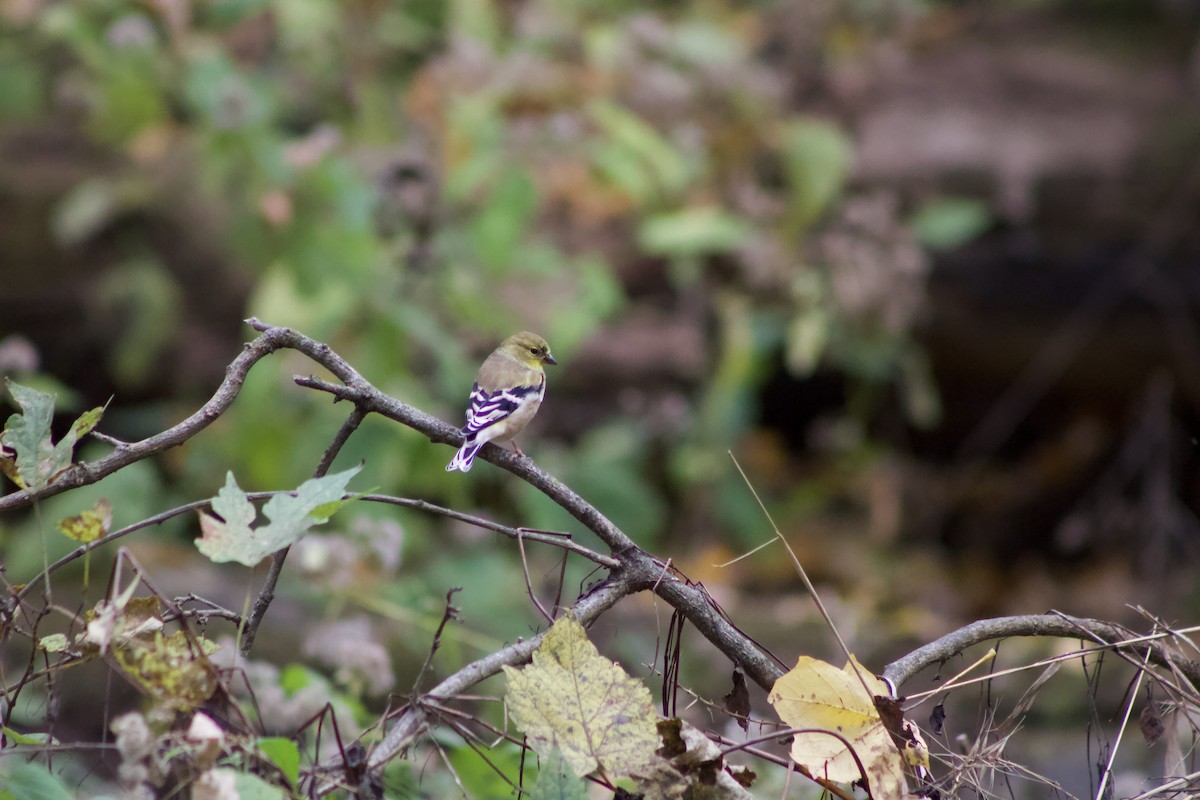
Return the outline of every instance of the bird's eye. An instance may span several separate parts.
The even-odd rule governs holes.
[[[534,355],[538,355],[539,354],[539,350],[535,347],[530,347],[532,348],[529,348],[530,353]]]

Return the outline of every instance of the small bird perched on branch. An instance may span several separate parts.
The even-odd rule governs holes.
[[[445,470],[468,472],[478,451],[485,443],[510,441],[525,428],[539,409],[545,394],[545,374],[543,366],[557,364],[546,341],[536,334],[527,331],[514,334],[503,341],[486,359],[479,370],[470,396],[463,433],[465,441]],[[518,455],[524,455],[514,441],[513,446]]]

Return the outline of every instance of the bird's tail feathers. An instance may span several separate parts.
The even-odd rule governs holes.
[[[473,461],[477,453],[484,443],[466,443],[458,450],[453,458],[446,467],[446,471],[452,471],[459,470],[465,473],[470,471],[473,465]]]

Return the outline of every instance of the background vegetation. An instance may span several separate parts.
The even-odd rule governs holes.
[[[561,364],[523,449],[648,549],[704,585],[737,624],[789,663],[799,654],[839,658],[791,567],[773,550],[715,569],[768,538],[770,530],[728,454],[735,453],[865,665],[876,666],[977,617],[1052,609],[1145,626],[1148,614],[1181,627],[1195,620],[1200,376],[1197,11],[1184,2],[695,2],[265,0],[5,0],[0,10],[0,373],[58,395],[58,436],[82,410],[109,403],[100,432],[130,442],[164,430],[205,402],[252,333],[241,321],[251,315],[326,342],[383,392],[456,423],[478,362],[502,336],[525,327],[545,334]],[[441,674],[540,628],[512,542],[423,513],[357,503],[294,551],[247,667],[271,731],[289,737],[330,698],[348,739],[415,681],[453,585],[463,624],[448,626],[435,665]],[[107,497],[115,530],[176,506],[214,496],[230,470],[246,491],[292,489],[311,475],[346,412],[290,381],[312,363],[282,353],[255,366],[233,408],[187,445],[0,520],[5,581],[19,586],[75,546],[54,525]],[[423,499],[530,528],[591,535],[535,489],[486,464],[465,477],[443,473],[451,451],[380,417],[369,417],[340,452],[337,469],[366,464],[354,488]],[[1126,690],[1077,669],[1014,739],[1014,757],[1081,797],[1096,789],[1095,754]],[[6,726],[70,742],[103,741],[114,717],[145,702],[94,662],[3,707]],[[123,541],[166,596],[194,594],[238,611],[257,593],[265,571],[208,563],[193,546],[198,523],[186,514]],[[634,597],[592,628],[595,643],[653,685],[667,610]],[[55,577],[53,606],[77,612],[102,599],[116,552],[99,551]],[[684,639],[683,684],[711,699],[727,692],[729,663],[697,637]],[[117,758],[101,749],[55,762],[81,795],[114,791]],[[388,777],[393,796],[442,796],[454,787],[445,764],[413,758]],[[438,734],[462,785],[479,797],[511,791],[458,738]],[[528,569],[542,591],[572,594],[590,581],[587,568],[535,551]],[[944,738],[977,739],[993,698],[974,697]],[[1163,754],[1144,747],[1123,766],[1132,787],[1164,773]],[[1020,642],[1007,653],[1018,664],[1052,653],[1053,644]],[[1,663],[8,674],[33,656],[10,636]],[[1002,795],[1047,796],[1040,781],[996,788]],[[488,755],[511,775],[521,755],[515,747]],[[112,445],[84,439],[76,458],[95,460]],[[214,618],[209,636],[233,638],[235,626]]]

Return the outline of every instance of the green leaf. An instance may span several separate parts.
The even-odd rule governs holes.
[[[900,359],[902,396],[907,417],[916,427],[927,430],[933,428],[942,418],[942,405],[930,363],[924,352],[916,348],[905,350]]]
[[[45,105],[45,99],[50,93],[45,91],[46,77],[43,73],[50,66],[30,58],[23,62],[8,58],[0,72],[0,119],[12,119],[29,118],[39,114]]]
[[[96,284],[95,303],[107,313],[119,314],[122,321],[120,333],[107,349],[106,362],[123,386],[145,388],[159,375],[162,365],[179,333],[181,322],[179,310],[183,301],[183,290],[171,272],[163,263],[152,257],[135,256],[109,268]]]
[[[538,199],[534,184],[525,173],[510,169],[502,176],[490,195],[486,205],[476,217],[471,225],[473,243],[477,256],[484,265],[493,270],[503,270],[509,268],[516,259],[522,239],[537,209]]]
[[[608,147],[600,146],[597,165],[602,169],[618,171],[608,176],[628,191],[637,186],[629,195],[639,202],[654,200],[653,194],[665,197],[676,195],[684,190],[693,176],[687,160],[651,125],[639,116],[617,104],[605,101],[594,101],[586,109],[592,119],[609,138]],[[651,180],[646,183],[632,175],[630,170],[639,171]]]
[[[786,172],[791,189],[792,199],[787,216],[787,231],[793,238],[797,237],[826,210],[843,188],[851,167],[852,146],[848,137],[842,129],[830,123],[814,119],[802,119],[788,123],[783,132],[783,154]]]
[[[50,428],[54,407],[54,395],[36,390],[6,379],[7,387],[15,402],[22,412],[9,417],[0,438],[4,447],[15,453],[15,459],[3,459],[15,465],[15,470],[6,469],[5,473],[23,488],[36,492],[45,488],[53,479],[70,466],[72,453],[77,436],[72,428],[58,445],[51,443]]]
[[[311,54],[312,50],[330,36],[330,32],[338,29],[340,10],[340,3],[329,0],[276,0],[272,4],[272,17],[278,30],[278,36],[287,49],[302,49]]]
[[[536,781],[528,792],[528,800],[585,800],[588,796],[588,784],[575,774],[559,749],[555,746],[549,754],[542,759],[541,768]]]
[[[283,668],[279,678],[279,687],[289,696],[305,688],[314,682],[314,674],[305,667],[297,664],[289,664]]]
[[[333,501],[320,504],[312,509],[308,515],[311,521],[311,525],[318,525],[326,523],[339,509],[346,505],[359,499],[366,494],[372,493],[373,489],[369,491],[356,493]]]
[[[324,523],[342,500],[348,481],[362,469],[361,465],[342,472],[306,481],[293,493],[275,495],[264,505],[263,514],[271,523],[254,528],[255,509],[229,472],[225,485],[212,502],[212,510],[218,517],[199,512],[202,535],[196,542],[198,549],[216,563],[234,561],[251,567],[268,555],[294,543],[314,525]]]
[[[75,246],[95,234],[112,220],[119,208],[116,188],[110,179],[95,178],[80,183],[69,191],[55,209],[50,225],[55,239],[61,245],[67,247]]]
[[[233,787],[239,800],[281,800],[287,796],[280,787],[273,785],[250,773],[238,771],[229,767],[219,767],[203,775],[200,780],[204,783],[206,788],[224,785],[226,780],[232,779]],[[206,796],[215,796],[215,794],[210,794]]]
[[[96,407],[85,412],[78,417],[74,422],[71,429],[77,439],[84,437],[94,429],[102,417],[107,407],[107,402],[105,406]]]
[[[231,131],[247,128],[266,119],[271,111],[267,96],[240,73],[231,61],[215,49],[209,54],[190,60],[184,83],[185,97],[211,127],[220,131]]]
[[[263,756],[278,767],[293,787],[298,785],[300,757],[299,748],[293,740],[280,737],[268,737],[257,740],[257,746]]]
[[[816,368],[829,340],[833,322],[832,317],[826,307],[814,306],[800,310],[793,318],[788,326],[785,347],[785,359],[788,370],[793,376],[802,377],[810,375]]]
[[[269,0],[213,0],[205,8],[207,21],[219,28],[232,26],[239,22],[260,12],[269,4]]]
[[[88,126],[93,135],[111,142],[124,142],[149,127],[164,122],[169,116],[165,93],[161,83],[161,72],[153,62],[134,58],[104,63],[98,87],[100,95],[88,119]]]
[[[6,777],[7,790],[15,800],[72,800],[73,794],[60,782],[58,778],[41,765],[34,763],[25,763],[14,766],[6,773],[0,769],[0,777]]]
[[[750,233],[750,226],[744,221],[714,206],[688,208],[652,217],[644,222],[639,231],[639,244],[650,254],[670,256],[696,256],[708,253],[729,251],[741,245]]]
[[[14,730],[4,725],[0,730],[10,741],[10,744],[22,745],[39,746],[43,747],[52,744],[58,744],[58,741],[48,733],[22,733]],[[60,634],[56,634],[52,636],[63,636]],[[63,638],[65,642],[65,636]]]
[[[925,203],[913,216],[910,222],[920,242],[931,250],[949,250],[963,245],[979,236],[991,225],[992,216],[986,202],[967,198],[942,198]]]

